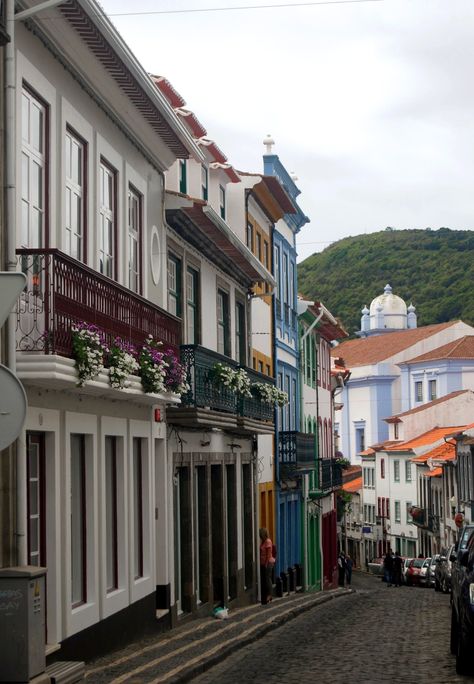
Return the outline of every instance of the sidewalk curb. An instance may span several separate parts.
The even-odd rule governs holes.
[[[318,594],[313,601],[308,601],[299,606],[296,606],[282,615],[277,615],[269,621],[261,625],[257,626],[251,635],[245,636],[228,645],[224,645],[220,651],[206,658],[206,654],[203,654],[202,661],[194,665],[184,669],[176,676],[168,678],[166,676],[161,680],[167,684],[183,684],[191,680],[216,665],[220,663],[233,653],[241,648],[253,643],[274,629],[279,627],[311,609],[315,607],[336,599],[356,593],[354,589],[335,590],[329,595],[326,593]]]

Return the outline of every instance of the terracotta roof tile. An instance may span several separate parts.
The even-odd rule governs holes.
[[[453,358],[474,359],[474,335],[469,335],[449,343],[438,348],[409,360],[403,363],[412,363],[430,360],[437,360]]]
[[[362,489],[362,477],[358,477],[358,478],[352,480],[348,482],[343,484],[342,489],[346,492],[350,493],[354,493]]]
[[[386,447],[384,451],[408,451],[418,447],[427,446],[436,442],[453,433],[458,428],[452,427],[436,427],[410,440]],[[464,426],[460,426],[459,430],[464,429]]]
[[[395,419],[423,411],[435,405],[442,403],[462,394],[472,392],[472,390],[466,389],[455,391],[444,396],[399,414],[383,419],[389,422],[398,422]]]
[[[437,467],[432,470],[423,473],[422,475],[426,477],[437,477],[442,475],[443,469],[442,467]]]
[[[450,461],[454,460],[455,456],[455,445],[450,442],[445,442],[428,451],[421,455],[411,459],[412,462],[419,463],[425,463],[430,459],[438,461]]]
[[[332,356],[341,356],[349,367],[353,366],[374,364],[386,359],[435,334],[447,329],[460,321],[451,321],[444,323],[431,325],[413,329],[372,336],[360,339],[343,341],[332,352]]]

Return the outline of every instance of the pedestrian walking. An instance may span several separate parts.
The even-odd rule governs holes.
[[[351,559],[350,555],[346,555],[345,557],[346,569],[346,577],[347,585],[350,587],[351,583],[353,564],[352,557]]]
[[[384,558],[383,566],[384,568],[384,579],[387,587],[392,587],[393,562],[393,558],[392,551],[389,549]]]
[[[400,555],[400,554],[397,550],[393,559],[393,577],[392,577],[395,587],[400,587],[402,582],[402,574],[403,560]]]
[[[273,588],[272,579],[275,562],[275,558],[273,555],[273,549],[274,547],[272,541],[269,537],[266,527],[259,530],[260,541],[260,573],[261,595],[261,602],[263,606],[272,601],[272,594]]]
[[[346,566],[345,557],[344,553],[341,551],[338,557],[338,585],[342,587],[344,586],[346,570]]]

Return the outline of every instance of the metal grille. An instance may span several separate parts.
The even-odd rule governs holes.
[[[17,303],[17,331],[16,342],[18,351],[38,351],[70,357],[72,352],[72,326],[80,322],[97,325],[104,333],[108,343],[119,337],[137,346],[141,346],[148,335],[177,351],[181,337],[181,321],[126,288],[57,250],[18,250],[20,267],[27,277],[27,284]]]

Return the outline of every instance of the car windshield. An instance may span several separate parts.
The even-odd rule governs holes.
[[[431,558],[427,558],[423,563],[423,567],[425,567],[429,566],[431,562]]]
[[[421,568],[423,565],[425,561],[424,559],[414,559],[412,563],[412,567],[419,568]]]
[[[472,533],[474,532],[474,527],[470,526],[463,529],[462,537],[459,544],[459,550],[466,550],[468,545],[468,543]]]

